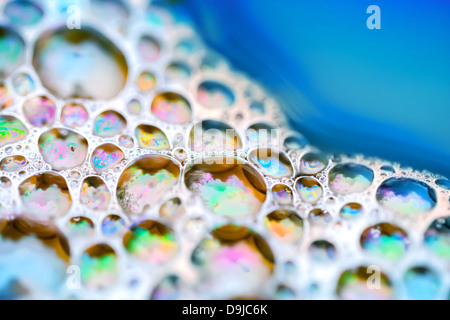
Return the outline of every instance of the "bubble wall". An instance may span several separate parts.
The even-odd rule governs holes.
[[[266,89],[231,67],[223,57],[207,48],[189,25],[161,7],[144,5],[145,1],[101,1],[108,13],[98,14],[98,0],[80,6],[81,29],[67,27],[68,12],[62,1],[11,1],[0,5],[0,229],[0,298],[119,299],[226,299],[253,297],[265,299],[446,299],[450,293],[450,181],[445,177],[362,155],[326,154],[309,144],[307,139],[288,126],[277,102]],[[371,274],[380,276],[376,289],[369,285]]]

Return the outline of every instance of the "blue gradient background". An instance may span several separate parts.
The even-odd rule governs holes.
[[[360,152],[450,176],[450,1],[442,0],[345,0],[306,0],[185,0],[179,2],[178,10],[188,15],[209,45],[227,57],[234,66],[260,81],[279,99],[293,127],[303,134],[314,144],[330,152]],[[368,5],[377,4],[381,9],[381,30],[369,30],[366,26]]]

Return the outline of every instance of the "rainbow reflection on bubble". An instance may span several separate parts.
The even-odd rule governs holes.
[[[242,148],[242,141],[235,129],[228,125],[222,122],[214,120],[204,120],[194,125],[190,132],[189,141],[189,148],[194,151],[199,152],[216,150],[219,151],[225,151],[234,150]]]
[[[94,224],[91,219],[86,217],[80,216],[75,216],[77,217],[72,217],[66,224],[68,231],[72,237],[84,237],[93,236],[95,233],[95,228]]]
[[[82,185],[80,196],[80,202],[86,206],[90,209],[95,210],[106,210],[110,202],[111,198],[108,188],[102,179],[95,176],[91,176],[84,179]]]
[[[325,169],[328,163],[327,155],[320,153],[311,152],[306,154],[302,156],[300,163],[300,170],[301,174],[314,175],[320,172]]]
[[[118,271],[118,263],[116,253],[110,245],[102,243],[90,247],[84,251],[81,257],[80,265],[81,273],[81,279],[84,285],[90,288],[101,289],[111,286],[117,281]]]
[[[17,142],[24,139],[28,135],[28,131],[21,121],[16,118],[12,116],[6,115],[0,115],[0,147],[9,144]]]
[[[218,298],[222,295],[236,295],[256,293],[272,274],[274,266],[274,257],[272,251],[263,238],[256,233],[246,227],[238,226],[229,224],[215,229],[210,236],[204,238],[193,252],[191,257],[192,263],[202,271],[208,290],[210,297]]]
[[[250,162],[254,164],[260,169],[262,173],[273,178],[283,178],[290,177],[294,174],[294,170],[291,163],[289,158],[283,153],[279,153],[269,148],[260,148],[254,150],[249,153],[248,158]]]
[[[24,156],[18,155],[14,155],[16,156],[8,156],[2,159],[0,163],[0,170],[6,171],[7,172],[11,172],[18,171],[25,167],[28,163],[28,162]]]
[[[164,218],[168,220],[176,221],[182,218],[185,214],[185,209],[180,199],[181,198],[176,197],[175,198],[169,199],[161,205],[159,212],[161,218]]]
[[[134,146],[134,142],[132,137],[128,135],[121,135],[119,138],[119,144],[124,147],[127,148],[132,148]]]
[[[123,240],[124,246],[129,253],[138,258],[152,264],[160,264],[168,262],[175,255],[178,250],[178,246],[176,242],[173,230],[161,223],[151,220],[146,220],[131,226],[129,231],[124,235]]]
[[[112,110],[108,110],[101,113],[95,118],[94,123],[94,131],[93,129],[94,134],[103,137],[112,137],[120,133],[126,128],[127,122],[123,116],[119,113]]]
[[[125,158],[123,151],[115,145],[111,143],[106,143],[97,147],[93,152],[91,158],[91,162],[96,172],[101,173],[111,169],[121,161]]]
[[[23,111],[24,115],[29,122],[34,126],[41,127],[50,125],[54,122],[55,118],[56,108],[56,104],[49,98],[45,96],[36,96],[26,100],[23,105]]]
[[[340,211],[340,215],[344,218],[349,218],[349,219],[358,217],[362,214],[363,210],[362,206],[358,203],[352,202],[353,203],[348,203],[343,206]]]
[[[427,212],[433,208],[436,204],[436,191],[423,182],[408,178],[389,178],[382,183],[378,188],[376,193],[376,197],[379,203],[380,203],[386,208],[398,213],[405,214],[414,214]]]
[[[141,124],[136,127],[135,133],[139,146],[146,149],[157,150],[169,150],[170,146],[167,136],[157,127],[151,125]]]
[[[363,249],[372,253],[388,259],[400,259],[405,253],[409,246],[409,240],[406,232],[398,226],[388,223],[380,223],[367,228],[362,233],[360,239],[360,244]]]
[[[58,174],[51,172],[46,172],[34,175],[23,181],[19,186],[19,193],[23,204],[29,213],[39,216],[62,216],[66,214],[72,205],[72,198],[66,182],[64,178]]]
[[[321,198],[323,193],[323,189],[321,185],[318,180],[312,177],[300,177],[296,182],[296,188],[301,199],[308,203],[315,203]]]
[[[151,112],[155,115],[160,119],[166,122],[170,123],[179,124],[183,124],[190,121],[192,114],[191,107],[188,101],[184,97],[179,94],[172,92],[165,92],[157,95],[153,100],[151,106]]]
[[[221,108],[230,107],[234,103],[235,99],[234,94],[231,89],[227,86],[219,82],[215,81],[208,81],[210,80],[202,82],[198,87],[197,92],[197,97],[200,103],[205,106],[209,108]]]
[[[329,173],[329,183],[331,190],[339,194],[347,194],[361,192],[367,189],[371,185],[373,181],[374,175],[373,171],[369,168],[363,165],[352,163],[346,163],[344,164],[338,164],[331,169]]]
[[[337,254],[335,246],[330,242],[326,240],[317,240],[312,243],[311,244],[309,248],[309,253],[314,261],[321,263],[323,263],[331,261],[335,259]]]
[[[131,114],[135,114],[136,115],[140,114],[142,110],[142,106],[141,102],[137,99],[131,99],[127,104],[127,109]]]
[[[287,205],[292,204],[293,198],[293,193],[292,189],[288,186],[283,184],[277,184],[272,187],[272,194],[275,201],[282,205]]]
[[[89,115],[86,109],[83,105],[76,103],[69,103],[64,106],[61,112],[61,122],[65,125],[71,127],[80,127],[84,125],[88,119]]]
[[[73,168],[82,165],[87,156],[88,146],[87,140],[81,135],[73,131],[67,129],[53,128],[41,134],[38,140],[38,144],[39,150],[44,160],[50,164],[54,170],[63,170]]]
[[[427,247],[438,256],[448,259],[450,259],[450,216],[442,217],[437,219],[432,222],[426,231],[424,237],[425,246]]]
[[[147,62],[151,62],[156,60],[160,55],[160,46],[157,40],[152,37],[148,35],[145,35],[140,38],[138,45],[138,53],[142,60]]]
[[[265,226],[271,235],[283,242],[287,242],[292,243],[298,242],[301,238],[303,234],[303,220],[295,213],[297,212],[287,209],[277,209],[269,214],[265,217],[264,222]]]
[[[347,270],[342,273],[338,281],[337,292],[338,297],[343,300],[390,300],[394,298],[394,294],[391,283],[385,274],[381,272],[379,274],[379,288],[369,278],[376,272],[381,270],[375,270],[368,266],[361,266],[356,268]]]
[[[146,206],[150,206],[155,204],[177,183],[180,173],[180,169],[176,163],[170,158],[164,155],[151,154],[143,156],[132,163],[124,170],[119,179],[116,192],[118,202],[125,211],[131,214],[141,214],[144,210]]]
[[[264,180],[258,172],[249,165],[244,163],[237,158],[227,157],[229,158],[216,157],[218,158],[208,158],[202,159],[203,163],[191,164],[185,174],[185,183],[188,189],[200,196],[205,206],[214,213],[223,216],[231,218],[239,218],[253,216],[258,212],[266,198],[266,188]]]

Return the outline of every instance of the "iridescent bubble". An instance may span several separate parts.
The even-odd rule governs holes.
[[[125,157],[123,151],[115,145],[111,143],[106,143],[97,147],[93,152],[91,158],[91,162],[94,169],[97,173],[102,173],[111,169],[122,161]]]
[[[25,25],[26,26],[33,25],[39,22],[43,16],[43,12],[41,8],[35,3],[27,0],[16,0],[12,1],[5,5],[4,10],[5,15],[12,24],[21,26]]]
[[[14,143],[24,139],[28,135],[28,131],[21,121],[16,118],[12,116],[6,115],[0,115],[0,147],[5,145]]]
[[[204,158],[201,163],[191,163],[186,169],[184,181],[187,188],[202,198],[205,207],[217,215],[233,218],[239,218],[253,216],[258,212],[266,198],[266,186],[263,177],[251,166],[238,158],[228,157]]]
[[[302,158],[300,162],[300,172],[304,174],[313,175],[314,175],[320,172],[325,169],[328,163],[328,159],[326,155],[321,153],[317,153],[311,152],[302,156]]]
[[[95,233],[95,228],[94,224],[90,218],[79,216],[75,216],[77,217],[72,217],[67,223],[67,227],[71,236],[74,237],[84,237],[93,236]]]
[[[289,209],[278,209],[272,212],[265,217],[264,223],[270,234],[277,239],[283,242],[294,243],[298,242],[302,238],[303,232],[303,221],[296,213],[296,212]]]
[[[51,221],[37,221],[28,216],[22,215],[7,219],[0,218],[0,258],[1,271],[0,290],[2,299],[36,299],[45,295],[49,297],[54,295],[64,282],[70,257],[70,249],[68,241],[61,231]]]
[[[253,101],[249,106],[250,110],[254,111],[260,114],[264,114],[266,109],[264,103],[262,102],[257,101]]]
[[[157,95],[154,99],[151,105],[151,109],[152,113],[162,120],[169,123],[179,124],[183,124],[190,121],[192,114],[191,107],[188,101],[182,96],[176,93],[172,92],[165,92]]]
[[[164,278],[155,288],[151,296],[151,300],[180,300],[180,278],[176,275],[171,274]]]
[[[353,202],[352,203],[348,203],[343,206],[340,211],[340,215],[344,218],[352,219],[353,218],[359,217],[362,213],[363,209],[361,204]]]
[[[245,294],[251,294],[260,289],[271,276],[274,268],[274,257],[272,251],[264,239],[256,233],[246,227],[231,225],[226,225],[215,229],[210,236],[208,236],[202,240],[192,254],[191,259],[193,264],[202,271],[203,279],[209,284],[207,288],[210,298],[221,298]]]
[[[0,26],[0,78],[5,78],[11,74],[16,68],[24,62],[25,54],[25,44],[23,40],[19,34],[14,30],[4,26]]]
[[[313,223],[319,224],[317,223],[328,224],[332,219],[332,218],[329,212],[320,208],[315,208],[311,210],[308,215],[308,219]]]
[[[393,173],[395,173],[395,169],[392,166],[388,165],[384,165],[380,167],[380,169],[386,172]]]
[[[284,147],[288,149],[288,150],[292,150],[301,149],[307,146],[309,142],[308,141],[305,137],[301,136],[288,136],[284,141]]]
[[[294,300],[296,296],[295,291],[288,287],[284,285],[279,285],[275,294],[275,299],[278,300]]]
[[[268,124],[264,123],[256,123],[248,127],[246,131],[246,136],[250,144],[255,145],[267,146],[268,145],[278,145],[278,131],[272,126]]]
[[[132,148],[134,146],[134,142],[132,137],[128,135],[121,135],[119,138],[119,144],[124,147],[127,148]]]
[[[414,300],[432,300],[436,299],[442,286],[442,284],[437,273],[430,269],[424,266],[418,266],[410,269],[406,272],[403,279],[406,288],[407,298]]]
[[[189,141],[189,148],[194,151],[199,152],[216,150],[217,151],[230,151],[242,148],[242,143],[238,133],[230,126],[222,122],[214,120],[204,120],[194,125],[190,132]]]
[[[197,49],[198,51],[199,44],[196,38],[191,38],[189,39],[183,39],[177,43],[175,47],[175,51],[179,54],[188,56],[195,52]]]
[[[293,193],[292,189],[288,186],[283,184],[277,184],[272,187],[272,193],[274,198],[279,204],[284,205],[288,205],[292,204],[293,198]]]
[[[24,115],[31,124],[35,126],[40,127],[51,125],[55,121],[56,105],[51,99],[46,96],[36,96],[26,100],[23,105],[23,111]]]
[[[336,249],[334,245],[328,241],[324,240],[316,240],[310,245],[309,250],[311,257],[314,261],[321,262],[329,262],[335,259],[335,258],[337,254]]]
[[[141,102],[137,99],[131,99],[127,104],[127,110],[131,113],[137,115],[139,115],[140,114],[142,110],[142,106]]]
[[[379,203],[383,205],[386,208],[398,213],[405,214],[414,214],[426,212],[432,209],[436,204],[436,192],[429,186],[423,182],[408,178],[389,178],[382,183],[378,188],[376,193],[376,197]]]
[[[380,223],[369,227],[362,232],[360,239],[361,246],[364,250],[388,259],[399,259],[404,255],[408,248],[410,243],[406,232],[396,225],[388,223]]]
[[[347,270],[342,273],[338,281],[337,292],[339,299],[346,300],[390,300],[394,298],[394,294],[391,282],[385,274],[378,269],[379,275],[379,286],[374,285],[370,286],[367,284],[371,282],[371,278],[376,270],[368,266],[361,266],[356,268]]]
[[[297,180],[295,185],[299,195],[302,200],[308,203],[316,203],[321,197],[323,193],[322,187],[318,180],[312,177],[301,177],[297,179]]]
[[[170,158],[164,155],[151,154],[140,157],[132,163],[124,170],[119,179],[116,192],[118,202],[125,211],[131,214],[141,214],[146,206],[150,206],[155,204],[177,183],[180,173],[180,169],[176,163]]]
[[[44,86],[52,93],[61,98],[111,99],[122,90],[126,83],[128,68],[124,55],[112,42],[96,30],[86,26],[81,29],[69,29],[65,26],[58,29],[45,32],[39,38],[34,46],[33,64]]]
[[[28,162],[24,156],[18,155],[14,155],[16,156],[8,156],[2,159],[0,163],[0,170],[6,171],[7,172],[11,172],[18,171],[24,168],[28,163]]]
[[[125,118],[119,113],[112,110],[108,110],[101,113],[95,118],[94,123],[94,131],[93,129],[94,134],[103,137],[112,137],[120,133],[126,128],[127,122]]]
[[[118,271],[118,263],[116,253],[110,245],[102,243],[90,247],[84,251],[81,257],[80,265],[81,273],[81,279],[84,285],[90,288],[98,289],[102,289],[110,286],[117,281]]]
[[[182,218],[185,214],[185,210],[180,198],[176,197],[168,200],[162,204],[159,211],[160,217],[173,221],[176,221]]]
[[[433,252],[437,255],[443,258],[450,259],[450,216],[442,217],[437,219],[432,222],[426,231],[424,237],[425,246],[429,248]]]
[[[84,179],[82,185],[80,195],[80,202],[90,209],[95,210],[106,210],[110,202],[111,198],[108,188],[102,179],[96,176],[91,176]]]
[[[150,220],[145,220],[145,221],[134,224],[124,236],[123,241],[125,248],[129,253],[138,258],[152,264],[160,264],[165,263],[172,259],[178,250],[178,246],[176,242],[174,233],[172,229],[156,221]]]
[[[14,89],[19,95],[24,96],[28,95],[29,94],[35,90],[35,84],[33,79],[29,74],[25,73],[19,73],[13,77],[12,82]]]
[[[24,206],[29,213],[39,216],[47,216],[52,217],[65,215],[69,210],[72,204],[72,199],[66,182],[64,178],[58,174],[51,172],[47,172],[34,175],[23,181],[19,186],[19,191],[20,197]]]
[[[440,179],[436,179],[435,181],[436,185],[437,185],[442,188],[446,190],[450,190],[450,180],[442,178]]]
[[[233,91],[226,85],[216,81],[208,81],[210,80],[202,82],[198,87],[197,92],[197,97],[200,103],[206,107],[211,108],[223,108],[230,107],[235,102],[235,97]]]
[[[367,189],[371,185],[373,181],[374,175],[373,171],[369,168],[363,165],[352,163],[348,163],[344,164],[338,164],[331,169],[329,173],[329,185],[332,190],[333,191],[339,194],[347,194],[361,192]]]
[[[135,133],[139,146],[145,149],[156,150],[167,150],[170,148],[170,144],[166,135],[162,131],[162,130],[156,127],[151,125],[141,124],[136,127]]]
[[[144,93],[147,93],[151,91],[155,88],[156,84],[156,78],[152,72],[148,71],[143,71],[137,76],[136,81],[136,85],[139,90]]]
[[[103,219],[101,227],[103,234],[108,235],[114,235],[120,232],[125,231],[126,227],[125,226],[125,221],[118,215],[117,215],[112,214],[107,216]]]
[[[12,105],[14,101],[10,91],[7,86],[3,83],[0,83],[0,110],[6,109]]]
[[[71,127],[80,127],[84,125],[88,119],[89,115],[86,109],[83,105],[76,103],[67,103],[63,108],[61,112],[61,122],[65,125]]]
[[[160,46],[157,40],[156,41],[153,37],[146,35],[140,38],[138,45],[138,52],[141,59],[145,62],[151,62],[157,60],[160,55],[160,50],[161,52]]]
[[[254,164],[260,169],[262,173],[273,178],[278,178],[276,179],[291,177],[295,173],[289,158],[286,154],[277,152],[269,148],[260,148],[254,150],[249,153],[248,158],[250,162]]]
[[[66,170],[83,164],[86,158],[88,149],[88,142],[83,136],[73,131],[66,129],[54,128],[42,133],[38,140],[38,144],[39,150],[45,161],[51,165],[54,170]]]
[[[173,62],[166,67],[165,72],[165,78],[171,81],[180,80],[184,80],[189,79],[190,75],[191,75],[191,71],[190,67],[186,64],[181,62]]]

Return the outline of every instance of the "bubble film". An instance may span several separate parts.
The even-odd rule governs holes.
[[[147,5],[142,1],[93,0],[78,2],[82,13],[81,29],[67,29],[67,1],[8,1],[0,5],[0,158],[0,299],[252,299],[449,299],[450,223],[450,184],[447,177],[360,154],[327,154],[309,143],[315,139],[290,129],[277,100],[265,87],[236,70],[219,54],[211,51],[185,20],[159,6]]]

